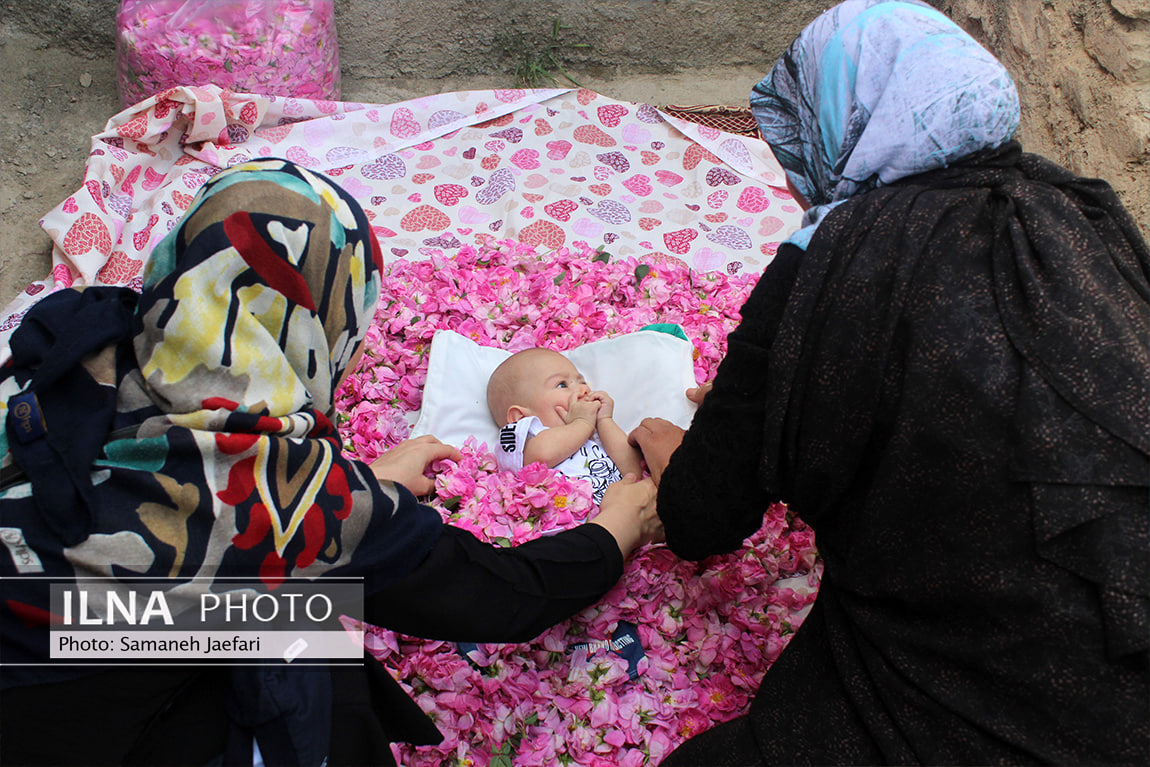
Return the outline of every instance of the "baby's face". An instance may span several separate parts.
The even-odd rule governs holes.
[[[544,426],[551,427],[563,426],[565,421],[560,411],[568,408],[573,393],[582,396],[590,391],[582,375],[567,358],[556,352],[533,354],[524,364],[521,375],[521,391],[524,396],[522,405],[530,410],[530,414],[539,417]]]

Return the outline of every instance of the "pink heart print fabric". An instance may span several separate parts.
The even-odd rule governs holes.
[[[238,93],[207,86],[171,88],[119,113],[94,138],[81,187],[44,217],[40,223],[54,242],[52,274],[30,286],[2,312],[0,333],[9,333],[32,303],[54,290],[73,285],[139,285],[144,262],[153,247],[179,220],[199,187],[218,171],[256,157],[279,156],[330,175],[364,205],[387,259],[422,259],[495,239],[515,239],[546,250],[582,242],[616,256],[681,262],[698,271],[759,272],[769,263],[781,241],[797,227],[802,212],[786,190],[783,172],[765,143],[666,115],[651,105],[622,102],[588,90],[494,90],[445,93],[390,105],[325,101]]]

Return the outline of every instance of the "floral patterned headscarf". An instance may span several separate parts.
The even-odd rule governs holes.
[[[397,484],[377,481],[367,465],[344,457],[333,417],[333,393],[370,326],[381,286],[380,250],[362,208],[332,181],[284,160],[263,159],[224,170],[204,185],[182,222],[155,248],[125,342],[88,357],[72,377],[88,375],[115,397],[108,423],[92,417],[89,402],[64,402],[67,417],[50,417],[48,430],[97,434],[98,458],[70,467],[84,476],[78,484],[83,503],[52,503],[27,482],[0,487],[0,513],[5,525],[19,530],[42,575],[68,580],[90,577],[154,576],[179,593],[229,589],[219,576],[242,577],[274,590],[285,577],[362,576],[368,595],[404,576],[427,556],[443,529],[439,515]],[[7,595],[0,609],[1,654],[6,661],[46,658],[47,591],[0,560]],[[55,309],[45,300],[43,325],[61,329],[65,346],[87,331]],[[22,382],[10,377],[0,381],[0,400]],[[55,667],[34,672],[44,677],[67,672]],[[10,461],[7,441],[0,439],[0,458]]]
[[[430,519],[407,493],[376,481],[367,466],[343,458],[333,418],[333,393],[366,333],[378,301],[382,263],[379,247],[362,207],[332,181],[285,160],[265,159],[241,164],[210,179],[178,227],[157,248],[148,264],[137,314],[141,327],[133,342],[139,372],[120,383],[119,411],[141,422],[137,442],[144,440],[173,472],[165,486],[173,506],[183,502],[170,491],[177,486],[212,510],[213,535],[223,535],[203,556],[205,569],[218,565],[228,574],[258,572],[271,582],[283,575],[312,576],[331,571],[368,575],[368,585],[404,572],[419,561],[438,532],[438,519]],[[194,489],[176,473],[191,469]],[[207,504],[202,497],[205,487],[214,495]],[[110,457],[120,454],[115,443],[109,444]],[[136,444],[133,460],[147,450]]]
[[[144,327],[135,342],[136,355],[151,398],[180,425],[208,428],[219,408],[203,408],[206,399],[265,405],[268,417],[285,417],[309,407],[330,417],[335,386],[366,332],[378,300],[382,262],[379,247],[361,207],[345,191],[323,177],[285,161],[268,159],[244,163],[210,179],[177,231],[162,241],[149,259],[139,311]]]
[[[999,61],[939,11],[916,0],[848,0],[821,14],[798,36],[768,76],[753,88],[750,104],[761,131],[794,186],[812,206],[792,240],[803,248],[826,211],[845,199],[908,176],[943,167],[980,150],[998,147],[1015,135],[1019,122],[1019,100],[1013,80]]]

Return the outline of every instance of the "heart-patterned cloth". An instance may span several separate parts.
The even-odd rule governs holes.
[[[446,93],[391,105],[320,101],[235,93],[210,86],[173,88],[115,116],[93,140],[82,186],[43,218],[42,225],[54,242],[53,273],[21,294],[0,314],[0,339],[5,339],[30,305],[52,291],[72,285],[112,284],[139,287],[143,264],[157,242],[180,220],[194,191],[220,170],[252,158],[279,156],[329,175],[363,205],[387,258],[421,259],[489,239],[516,239],[549,249],[582,241],[618,257],[672,258],[700,271],[760,271],[772,259],[779,242],[798,226],[801,212],[785,188],[784,174],[766,143],[667,115],[650,105],[618,101],[589,90],[499,90]]]

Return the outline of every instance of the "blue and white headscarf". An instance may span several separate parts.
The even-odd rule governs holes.
[[[753,88],[750,104],[760,128],[795,189],[812,205],[803,218],[803,227],[788,239],[804,249],[818,224],[830,209],[848,198],[905,177],[946,166],[977,151],[1000,146],[1013,136],[1019,124],[1019,102],[1014,82],[1000,62],[943,14],[918,0],[848,0],[820,15],[799,35],[768,76]]]

